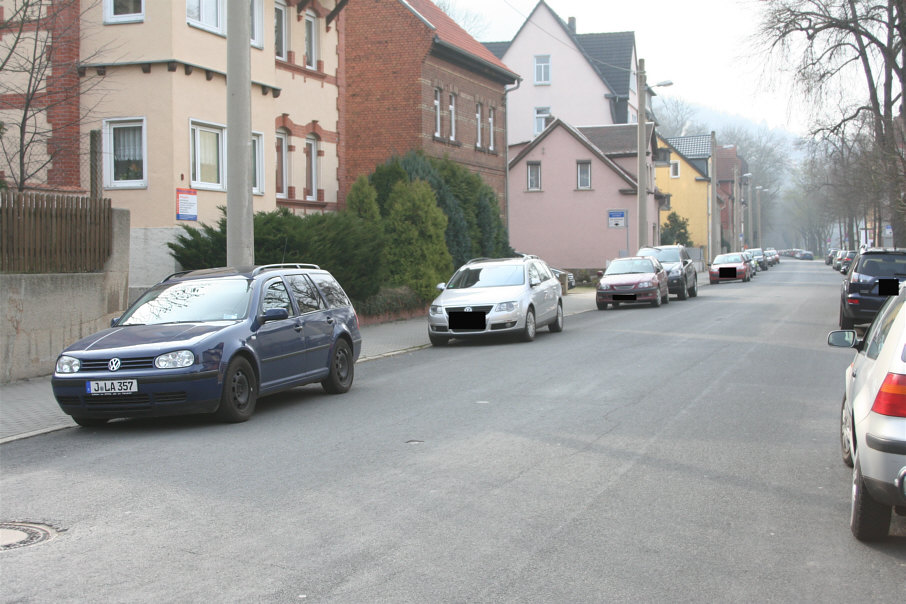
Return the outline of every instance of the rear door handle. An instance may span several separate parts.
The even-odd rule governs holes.
[[[331,317],[327,317],[326,320],[326,321],[329,325],[333,325],[334,321],[335,320]]]

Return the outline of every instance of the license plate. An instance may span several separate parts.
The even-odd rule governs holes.
[[[137,392],[137,380],[131,379],[129,380],[108,380],[90,381],[86,382],[86,393],[90,395],[106,395],[126,393],[133,393]]]

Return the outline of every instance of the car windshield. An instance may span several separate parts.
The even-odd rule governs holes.
[[[906,254],[902,255],[884,254],[872,254],[861,258],[857,273],[869,276],[887,277],[891,277],[899,275],[906,275]]]
[[[743,262],[742,256],[739,254],[723,254],[716,257],[713,264],[739,263]]]
[[[522,264],[518,265],[474,266],[463,267],[453,276],[446,289],[458,289],[515,286],[524,284],[524,270]]]
[[[232,279],[212,279],[185,281],[159,285],[146,292],[119,320],[118,326],[217,321],[242,319],[247,316],[253,283],[246,279],[234,278]]]
[[[640,259],[626,259],[624,260],[614,260],[605,272],[605,275],[633,274],[646,273],[651,273],[655,271],[650,260]]]
[[[663,263],[668,263],[681,262],[680,254],[678,248],[645,248],[639,251],[639,256],[651,256]]]
[[[764,254],[763,250],[759,248],[754,248],[748,251],[750,251],[754,256],[758,256]]]

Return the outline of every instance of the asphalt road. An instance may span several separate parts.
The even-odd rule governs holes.
[[[563,334],[540,333],[535,343],[496,341],[427,349],[361,364],[351,393],[327,397],[316,385],[262,400],[254,418],[246,424],[224,425],[198,418],[116,422],[103,429],[70,429],[0,446],[0,519],[47,523],[62,531],[53,541],[0,553],[2,602],[690,602],[815,602],[850,600],[902,603],[906,598],[906,518],[894,517],[893,537],[877,546],[858,543],[848,532],[850,475],[838,454],[838,416],[843,372],[853,354],[825,346],[826,332],[835,328],[840,277],[822,263],[787,260],[751,282],[702,287],[699,298],[663,306],[594,311],[569,317]]]

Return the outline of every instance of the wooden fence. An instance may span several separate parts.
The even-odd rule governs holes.
[[[92,199],[87,197],[31,191],[25,192],[2,190],[0,194],[0,273],[62,273],[97,272],[102,270],[111,252],[112,242],[112,210],[110,199]]]

